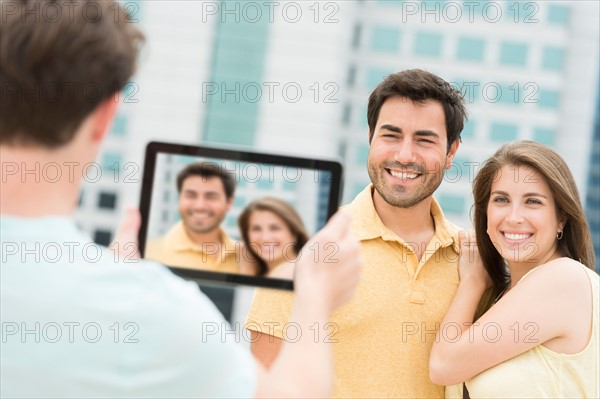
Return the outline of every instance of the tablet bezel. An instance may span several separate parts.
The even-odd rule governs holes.
[[[138,238],[140,254],[144,254],[148,227],[156,161],[158,153],[165,154],[204,157],[220,160],[237,161],[251,163],[258,163],[279,166],[287,166],[315,170],[323,170],[331,173],[331,184],[329,194],[327,214],[327,220],[337,211],[341,197],[342,183],[342,165],[338,161],[306,158],[293,156],[275,155],[231,148],[219,148],[207,146],[198,146],[161,142],[150,142],[146,147],[144,162],[140,200],[141,225]],[[287,280],[254,276],[189,269],[170,265],[165,265],[175,274],[186,279],[203,280],[221,283],[293,290],[293,280]]]

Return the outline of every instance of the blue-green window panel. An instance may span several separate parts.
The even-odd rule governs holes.
[[[500,46],[500,64],[514,66],[525,66],[527,62],[528,46],[522,43],[507,42],[503,42]]]
[[[360,144],[357,148],[357,154],[356,159],[358,164],[365,165],[367,164],[370,147],[367,143],[363,144]]]
[[[540,143],[550,146],[552,146],[555,144],[555,140],[556,134],[555,130],[546,128],[534,128],[533,135],[533,140]]]
[[[232,217],[228,217],[226,223],[227,227],[230,228],[236,228],[237,226],[237,222],[236,218]]]
[[[551,3],[547,5],[547,16],[549,24],[556,25],[567,26],[569,22],[570,14],[570,10],[568,6],[559,4],[551,4]]]
[[[181,216],[178,210],[176,210],[172,212],[172,214],[171,218],[174,222],[178,222],[181,218]]]
[[[390,27],[385,27],[379,26],[373,28],[372,32],[370,48],[375,51],[386,52],[390,52],[392,53],[400,51],[400,30],[396,28]]]
[[[213,71],[212,75],[214,80],[218,80],[230,78],[237,78],[238,80],[241,78],[252,78],[253,80],[258,76],[262,76],[264,65],[264,59],[257,56],[256,54],[247,58],[239,57],[240,53],[236,50],[231,48],[223,49],[220,48],[215,50],[215,56],[217,59],[219,64],[219,68]]]
[[[560,104],[560,92],[553,90],[539,90],[539,98],[538,107],[546,109],[555,109],[559,108]]]
[[[207,95],[207,109],[209,112],[224,113],[229,113],[234,116],[241,114],[244,116],[256,113],[256,104],[261,100],[268,100],[268,87],[260,92],[256,91],[254,87],[249,90],[244,90],[244,82],[240,82],[239,89],[230,89],[236,87],[233,82],[227,82],[225,86],[219,85],[219,92],[212,95]],[[295,92],[290,88],[289,96],[296,96]],[[229,91],[221,90],[222,87]],[[257,96],[257,92],[260,96]]]
[[[466,199],[464,196],[448,194],[441,194],[435,197],[446,214],[464,214],[466,207]]]
[[[246,199],[239,195],[235,195],[234,198],[233,207],[236,208],[240,208],[244,207],[247,201]]]
[[[251,146],[254,142],[254,131],[258,117],[256,113],[246,117],[242,117],[236,114],[235,107],[232,107],[231,112],[224,114],[215,114],[211,115],[211,122],[205,132],[205,136],[207,141],[231,144],[246,145]]]
[[[517,106],[521,105],[524,100],[523,84],[513,82],[510,84],[506,83],[504,84],[500,84],[500,88],[498,104]],[[493,89],[490,89],[490,93],[492,93]]]
[[[354,198],[354,197],[365,189],[369,183],[370,182],[357,182],[353,184],[352,189],[351,197]]]
[[[490,131],[490,138],[494,141],[504,142],[516,140],[518,136],[518,128],[516,125],[503,123],[492,123]]]
[[[473,168],[470,166],[473,161],[469,158],[464,156],[459,156],[457,155],[453,160],[452,164],[459,168],[464,173],[468,173],[469,168]]]
[[[207,97],[205,122],[202,134],[207,142],[253,145],[258,117],[260,99],[266,95],[264,86],[260,96],[255,95],[255,89],[245,93],[243,87],[245,83],[257,83],[260,87],[263,81],[264,67],[268,45],[269,19],[264,17],[269,10],[261,5],[263,17],[254,23],[247,21],[242,17],[239,22],[231,15],[227,15],[224,23],[219,19],[215,26],[215,42],[213,48],[212,72],[210,82],[218,85],[218,93]],[[225,88],[236,93],[222,96],[222,83],[226,83]],[[220,2],[220,11],[228,10],[226,2]],[[236,82],[240,82],[240,86],[235,86]],[[246,99],[244,94],[249,94]]]
[[[452,82],[453,86],[460,90],[464,94],[464,98],[467,102],[472,103],[477,101],[481,98],[482,86],[481,82],[474,79],[469,79],[457,78]]]
[[[112,170],[116,173],[120,169],[123,167],[122,158],[122,154],[110,151],[106,151],[102,156],[101,164],[101,168],[107,170]],[[94,171],[90,171],[90,176],[92,176],[90,179],[93,179],[93,176]]]
[[[297,187],[296,184],[298,183],[292,180],[294,179],[284,179],[284,181],[282,185],[282,188],[286,191],[292,192],[296,191]]]
[[[555,47],[546,47],[543,49],[542,60],[542,68],[546,70],[555,71],[560,71],[563,69],[565,57],[565,53],[564,49]]]
[[[366,104],[363,111],[360,115],[359,119],[360,123],[360,127],[367,129],[368,129],[369,125],[368,127],[367,108]]]
[[[236,189],[246,187],[247,185],[247,183],[245,179],[241,177],[238,177],[238,179],[236,179]]]
[[[176,163],[183,166],[196,162],[197,162],[197,157],[192,156],[180,155],[174,157]],[[171,161],[170,159],[169,162]]]
[[[442,35],[437,33],[423,32],[418,32],[415,36],[414,49],[414,53],[421,56],[428,57],[440,57],[442,50]]]
[[[455,183],[461,181],[463,181],[470,185],[473,182],[468,180],[473,178],[472,174],[475,166],[472,160],[468,158],[460,156],[454,158],[452,163],[451,168],[445,171],[445,181],[449,183]]]
[[[389,6],[401,7],[405,0],[377,0],[377,3],[382,5]]]
[[[461,133],[461,137],[464,139],[471,139],[475,137],[475,134],[476,122],[472,120],[467,120],[464,125],[463,131]]]
[[[395,71],[387,69],[373,68],[369,68],[366,73],[366,85],[369,90],[371,90],[378,86],[387,76],[394,73]],[[365,114],[366,116],[366,111]]]
[[[111,132],[112,135],[121,137],[125,135],[127,131],[127,128],[128,120],[126,116],[122,114],[117,114],[113,121]]]
[[[484,60],[484,56],[485,44],[484,40],[476,38],[464,37],[458,37],[457,52],[456,56],[459,60],[468,61],[480,62]]]
[[[264,176],[264,178],[259,179],[256,183],[256,188],[265,189],[272,189],[274,186],[274,182],[273,182],[269,180],[269,176]]]

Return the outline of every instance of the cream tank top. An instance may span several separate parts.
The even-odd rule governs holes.
[[[524,353],[497,365],[477,375],[466,383],[471,398],[600,398],[600,384],[599,299],[599,285],[600,277],[593,271],[582,265],[581,266],[587,273],[591,284],[593,299],[593,315],[591,336],[586,348],[576,354],[563,354],[552,351],[542,345],[537,346]],[[449,393],[450,389],[447,389],[447,398]],[[459,388],[455,386],[452,390]]]

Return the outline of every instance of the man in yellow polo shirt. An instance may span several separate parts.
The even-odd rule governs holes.
[[[449,168],[458,148],[466,114],[462,94],[439,77],[421,70],[407,70],[388,76],[370,95],[368,107],[369,143],[368,171],[372,184],[365,188],[346,208],[353,217],[351,230],[361,242],[362,254],[365,266],[355,298],[333,314],[328,324],[315,326],[302,334],[312,334],[313,339],[331,343],[334,355],[335,369],[334,397],[444,398],[444,387],[431,383],[428,373],[429,355],[436,332],[458,286],[458,229],[446,220],[438,204],[432,195],[442,181],[445,170]],[[293,341],[295,337],[287,322],[291,313],[292,294],[263,289],[257,291],[246,327],[252,331],[252,352],[268,367],[273,362],[283,341]]]
[[[179,194],[179,211],[181,218],[163,237],[149,241],[146,248],[145,257],[172,266],[227,273],[238,273],[240,260],[240,244],[230,239],[220,227],[221,223],[233,202],[235,186],[235,177],[214,163],[194,163],[185,167],[177,176],[177,187]]]

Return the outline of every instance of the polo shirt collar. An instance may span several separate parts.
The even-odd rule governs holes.
[[[184,252],[188,251],[201,252],[205,252],[202,248],[191,240],[185,231],[182,220],[173,226],[166,236],[167,245],[172,248],[177,252]],[[219,232],[220,240],[219,244],[223,244],[221,247],[221,253],[227,256],[232,253],[225,251],[225,248],[235,248],[235,242],[229,238],[229,237],[220,227]]]
[[[357,195],[350,205],[352,211],[352,229],[358,240],[365,240],[374,239],[380,237],[385,240],[398,240],[398,236],[385,226],[381,220],[375,209],[372,196],[374,188],[371,183],[361,192]],[[458,233],[459,229],[454,225],[446,220],[437,200],[434,197],[432,203],[430,210],[435,226],[435,232],[434,236],[443,247],[451,245],[456,253],[459,253],[459,244]]]

